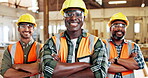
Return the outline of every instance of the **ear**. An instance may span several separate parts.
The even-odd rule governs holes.
[[[110,30],[111,32],[111,28],[110,26]]]
[[[18,26],[18,30],[20,33],[20,28]]]

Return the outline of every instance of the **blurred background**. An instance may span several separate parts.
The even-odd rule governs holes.
[[[66,30],[66,28],[64,24],[63,17],[59,12],[62,7],[62,5],[65,0],[0,0],[0,32],[1,30],[0,37],[0,59],[1,60],[3,52],[7,45],[12,44],[19,40],[19,35],[17,29],[16,23],[19,16],[25,13],[29,13],[35,17],[36,19],[37,24],[37,28],[35,30],[33,37],[36,41],[43,43],[50,37],[55,34],[59,33],[65,30]],[[121,12],[128,17],[130,23],[128,28],[127,29],[127,33],[125,38],[134,41],[139,44],[140,47],[144,56],[146,63],[148,62],[148,0],[84,0],[85,3],[89,11],[88,15],[86,16],[85,23],[83,27],[85,29],[90,33],[99,37],[102,39],[110,38],[109,29],[107,25],[107,24],[111,16],[116,13]],[[144,74],[145,78],[148,74]],[[1,63],[1,61],[0,61],[0,65]]]

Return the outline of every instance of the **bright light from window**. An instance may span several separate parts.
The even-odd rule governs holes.
[[[134,26],[134,31],[135,33],[139,33],[140,31],[140,23],[135,23]]]
[[[124,4],[128,2],[126,1],[110,1],[107,3],[112,4]]]
[[[8,33],[9,29],[8,26],[4,26],[4,28],[3,28],[5,32],[4,33],[4,37],[3,35],[4,41],[4,42],[8,42]]]
[[[109,32],[110,32],[110,29],[107,23],[106,27],[106,31]]]
[[[53,33],[57,33],[56,29],[56,25],[54,25],[53,28]]]
[[[41,26],[40,25],[40,29],[43,29],[45,27]]]
[[[49,25],[48,28],[48,33],[51,34],[52,34],[52,25]]]
[[[8,0],[0,0],[0,2],[8,2]]]
[[[28,10],[32,10],[32,12],[36,12],[39,8],[38,5],[37,0],[32,0],[32,7],[29,7]]]

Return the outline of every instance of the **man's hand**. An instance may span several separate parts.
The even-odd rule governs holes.
[[[60,59],[58,55],[54,54],[50,55],[53,57],[55,61],[60,61]]]
[[[109,59],[108,61],[112,63],[116,62],[115,61],[114,57],[113,59]]]
[[[137,57],[137,53],[131,53],[130,58],[132,58]]]

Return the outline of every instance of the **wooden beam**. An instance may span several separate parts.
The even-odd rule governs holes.
[[[49,23],[49,0],[44,0],[44,21],[43,19],[44,23],[44,35],[43,33],[44,37],[44,43],[49,37],[48,29]]]

